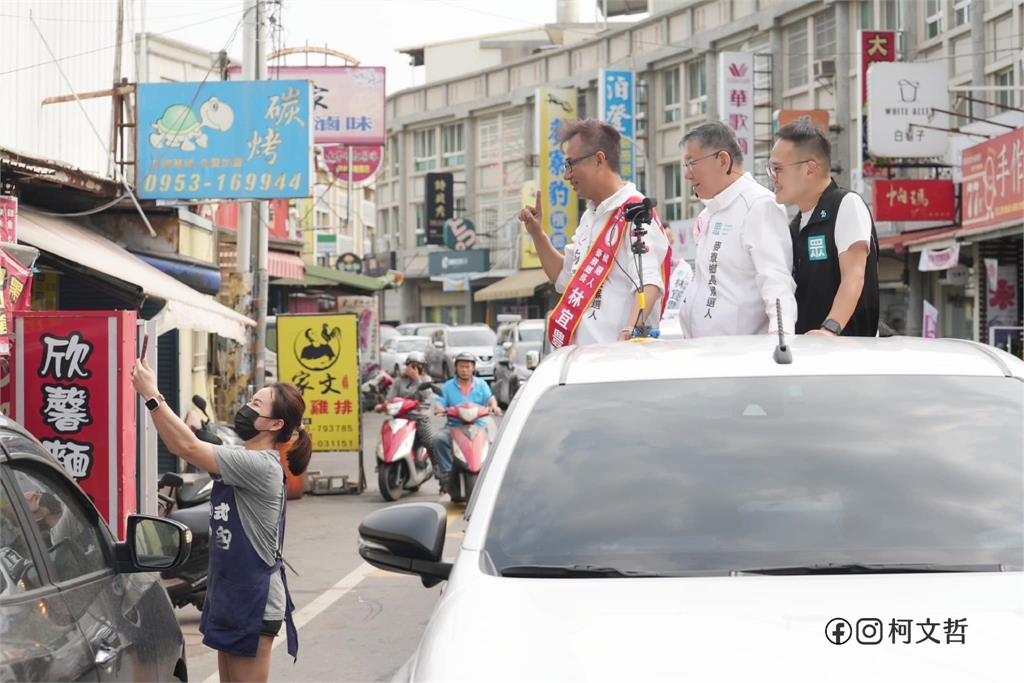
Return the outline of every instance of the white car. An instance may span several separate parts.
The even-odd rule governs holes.
[[[381,354],[381,368],[396,377],[404,367],[408,354],[414,351],[419,351],[425,354],[432,348],[430,338],[418,336],[397,336],[389,339],[383,344]]]
[[[395,681],[971,681],[1019,679],[1024,615],[1024,363],[999,350],[961,340],[791,338],[792,364],[773,361],[774,338],[767,336],[651,342],[560,350],[544,361],[515,398],[467,511],[468,525],[454,564],[441,556],[447,527],[445,509],[436,503],[413,503],[373,512],[360,526],[361,555],[376,567],[420,575],[427,585],[448,581],[416,651]]]

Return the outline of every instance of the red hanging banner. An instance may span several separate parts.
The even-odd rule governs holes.
[[[127,515],[137,510],[136,481],[136,397],[129,380],[136,346],[136,311],[64,311],[20,313],[16,322],[14,401],[14,418],[34,435],[78,482],[119,538],[125,537]]]

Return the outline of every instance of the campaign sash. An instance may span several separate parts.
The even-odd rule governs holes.
[[[613,262],[623,241],[630,232],[629,222],[624,217],[626,205],[641,201],[643,197],[633,197],[625,202],[613,213],[571,279],[552,315],[548,329],[548,338],[555,349],[574,343],[576,333],[585,313],[589,308],[614,266]],[[663,280],[662,313],[667,302],[671,261],[671,247],[661,268]],[[665,230],[655,213],[652,222],[658,229]]]

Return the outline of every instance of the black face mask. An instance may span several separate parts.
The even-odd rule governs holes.
[[[234,420],[234,430],[243,441],[248,441],[258,436],[260,432],[269,430],[261,430],[255,427],[255,422],[261,415],[248,405],[244,405],[236,414]]]

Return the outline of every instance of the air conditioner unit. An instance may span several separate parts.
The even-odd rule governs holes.
[[[813,67],[813,75],[816,80],[831,80],[835,78],[836,74],[835,59],[823,59],[821,60],[815,60]]]

